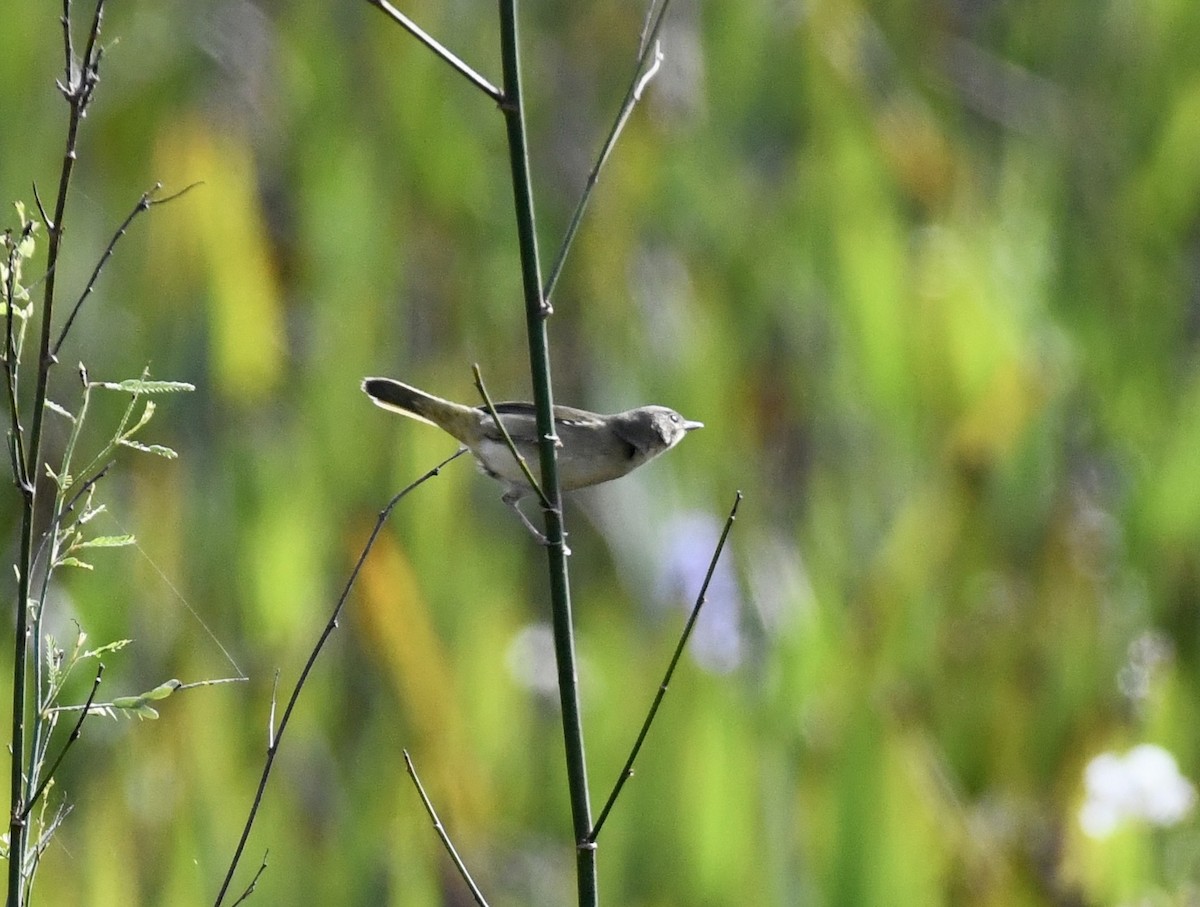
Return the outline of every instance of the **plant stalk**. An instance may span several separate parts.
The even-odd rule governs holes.
[[[591,814],[577,676],[566,545],[557,462],[557,439],[553,417],[553,400],[547,329],[549,310],[543,300],[521,85],[516,0],[500,0],[499,7],[504,96],[501,105],[506,125],[522,273],[532,385],[538,430],[542,488],[550,505],[544,507],[552,617],[568,781],[576,851],[579,907],[597,907],[597,891],[595,843],[590,841]]]
[[[13,656],[13,689],[12,696],[9,849],[7,884],[7,905],[17,907],[24,903],[25,853],[28,829],[24,806],[30,780],[26,776],[26,753],[27,681],[29,670],[29,624],[30,596],[33,568],[37,486],[41,471],[41,444],[50,370],[55,362],[51,347],[57,269],[62,239],[65,210],[76,160],[79,131],[96,84],[102,48],[99,44],[105,0],[97,0],[83,57],[76,61],[71,40],[71,0],[63,0],[61,21],[64,35],[65,72],[59,87],[71,108],[53,218],[47,222],[48,244],[36,378],[24,471],[27,481],[22,489],[22,521]]]

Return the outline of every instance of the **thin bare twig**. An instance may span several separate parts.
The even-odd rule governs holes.
[[[64,506],[58,516],[59,521],[73,511],[78,501],[92,489],[107,473],[115,463],[115,460],[110,460],[93,475],[83,482],[68,502]]]
[[[36,873],[43,855],[50,845],[58,829],[72,811],[74,807],[59,804],[52,819],[47,823],[39,823],[41,827],[41,833],[37,841],[34,845],[25,870],[26,876],[31,879]],[[29,907],[32,890],[30,886],[25,889],[22,907]]]
[[[250,679],[245,676],[237,676],[235,677],[229,677],[215,678],[179,684],[175,689],[176,692],[192,689],[225,684],[246,682]]]
[[[551,506],[550,502],[539,482],[535,479],[526,459],[518,450],[506,427],[497,412],[484,383],[479,365],[474,363],[473,370],[475,381],[475,385],[484,401],[485,406],[501,433],[504,440],[526,479],[538,497],[544,508]]]
[[[544,287],[544,304],[550,308],[553,293],[600,174],[628,120],[646,87],[657,73],[663,58],[659,37],[671,0],[665,0],[651,21],[649,17],[653,10],[653,3],[648,11],[647,25],[643,29],[640,51],[629,87],[613,125],[588,176]]]
[[[116,461],[112,459],[93,475],[82,483],[72,497],[52,519],[50,527],[42,536],[34,556],[34,564],[41,560],[47,549],[54,546],[65,517],[73,511],[80,500],[85,496],[103,479]],[[44,570],[38,601],[44,601],[50,578],[49,572]],[[35,632],[40,632],[40,628],[35,626]]]
[[[338,599],[291,692],[278,727],[270,737],[265,762],[246,822],[221,887],[214,903],[214,907],[221,907],[241,858],[263,799],[272,768],[284,735],[303,688],[325,644],[338,625],[342,610],[365,562],[391,512],[405,496],[425,482],[439,475],[442,468],[467,451],[463,447],[397,493],[380,512],[373,528]]]
[[[246,888],[238,898],[231,906],[236,907],[246,901],[255,892],[257,884],[267,867],[267,862],[269,854],[269,849],[264,854],[263,858],[257,871]]]
[[[461,859],[422,784],[409,753],[405,748],[402,752],[407,771],[411,778],[438,835],[460,875],[470,890],[473,898],[480,907],[488,907],[486,900],[471,876],[465,864]]]
[[[154,187],[143,193],[133,209],[116,230],[103,253],[97,262],[85,287],[78,298],[65,322],[50,354],[56,358],[85,300],[90,296],[101,273],[114,251],[115,247],[137,216],[154,206],[168,203],[179,198],[201,183],[196,182],[169,196],[160,199],[153,196],[161,189],[161,183],[156,183]]]
[[[40,196],[36,181],[32,182],[32,190],[35,202],[43,223],[50,229],[52,226],[52,221],[50,217],[47,213],[43,202]]]
[[[22,818],[27,819],[34,806],[51,782],[59,766],[70,749],[79,738],[82,726],[89,713],[101,683],[105,667],[102,661],[98,666],[97,672],[87,699],[81,710],[77,721],[62,749],[49,769],[45,774],[38,788],[30,797],[24,808]]]
[[[489,96],[498,104],[503,104],[504,93],[421,28],[411,19],[386,0],[366,0],[373,6],[377,8],[407,31],[436,55],[467,79],[473,85]]]
[[[63,0],[63,14],[60,21],[63,33],[64,69],[68,82],[72,77],[75,58],[74,52],[73,37],[71,30],[71,0]]]
[[[687,620],[661,683],[626,762],[609,797],[588,837],[588,841],[595,842],[624,785],[633,774],[633,766],[666,693],[670,682],[706,598],[706,594],[721,554],[736,517],[737,511],[743,497],[742,492],[738,491],[711,560],[696,602]]]
[[[280,676],[279,670],[277,668],[273,680],[268,721],[268,749],[273,748],[275,743],[275,725],[276,713],[278,705],[278,688]]]
[[[23,226],[19,239],[13,241],[11,233],[5,232],[5,243],[8,249],[7,271],[4,290],[5,312],[5,349],[3,357],[8,401],[10,410],[10,449],[14,479],[22,490],[30,489],[30,481],[26,468],[23,433],[18,404],[18,370],[16,345],[13,330],[13,324],[16,287],[16,273],[21,244],[31,236],[36,222],[31,220]]]

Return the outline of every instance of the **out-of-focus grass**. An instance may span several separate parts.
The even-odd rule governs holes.
[[[559,401],[603,409],[662,401],[708,426],[640,474],[568,505],[592,787],[602,803],[660,676],[687,604],[665,566],[705,561],[704,520],[719,522],[736,487],[747,494],[730,550],[736,583],[707,616],[729,672],[698,655],[679,672],[635,777],[600,841],[602,899],[626,905],[1187,903],[1197,874],[1194,824],[1157,831],[1135,823],[1100,841],[1079,830],[1084,765],[1099,751],[1159,742],[1195,777],[1196,590],[1200,492],[1196,461],[1197,6],[858,5],[825,0],[805,6],[725,3],[677,9],[665,39],[666,64],[612,159],[558,292],[551,332]],[[375,512],[392,493],[453,449],[434,430],[386,419],[356,389],[363,374],[389,373],[448,396],[471,399],[470,363],[480,361],[494,394],[526,397],[525,351],[502,128],[494,108],[365,5],[171,7],[132,2],[110,10],[108,70],[84,138],[64,281],[78,281],[136,194],[152,183],[205,186],[147,216],[123,243],[63,362],[83,358],[98,379],[153,372],[197,384],[200,392],[164,406],[155,425],[180,461],[123,464],[108,490],[110,508],[144,551],[115,553],[62,590],[61,608],[100,639],[130,635],[137,645],[110,664],[105,683],[118,692],[232,672],[210,629],[252,681],[173,697],[158,723],[93,725],[61,782],[76,808],[41,871],[41,903],[200,904],[213,897],[258,776],[274,670],[290,683],[323,622]],[[426,905],[462,899],[402,768],[408,746],[459,847],[496,905],[568,903],[573,862],[554,700],[527,686],[546,608],[542,560],[486,481],[460,460],[399,508],[296,715],[245,868],[271,849],[256,899],[269,904]],[[544,250],[552,249],[633,58],[638,13],[598,6],[527,9],[527,87]],[[1,198],[19,199],[51,181],[61,140],[55,15],[30,4],[7,11],[0,46]],[[419,3],[412,14],[486,72],[496,71],[489,16]],[[0,507],[0,524],[11,538],[15,507]]]

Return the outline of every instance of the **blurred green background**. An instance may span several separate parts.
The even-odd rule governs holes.
[[[623,481],[577,497],[567,510],[593,800],[603,803],[653,693],[736,488],[746,493],[726,563],[637,771],[599,841],[602,903],[618,905],[981,905],[1194,904],[1200,896],[1200,836],[1190,814],[1174,826],[1130,819],[1106,835],[1082,831],[1085,767],[1096,754],[1154,742],[1199,777],[1200,379],[1200,5],[1187,0],[727,2],[675,7],[663,36],[664,64],[607,168],[559,288],[550,333],[558,401],[607,411],[658,401],[708,425],[668,456]],[[196,394],[164,400],[147,438],[180,450],[178,462],[128,455],[102,487],[108,532],[134,531],[141,548],[105,552],[54,591],[54,624],[64,639],[77,619],[96,643],[129,635],[136,644],[107,660],[106,695],[246,672],[251,681],[172,697],[156,723],[92,721],[59,780],[74,810],[43,862],[38,904],[211,904],[244,819],[263,758],[274,673],[290,689],[382,504],[454,448],[445,435],[374,409],[357,389],[362,375],[385,374],[467,401],[477,361],[497,399],[530,395],[503,123],[495,106],[366,3],[127,1],[109,9],[103,79],[85,128],[59,286],[77,292],[115,227],[147,187],[204,185],[139,220],[119,247],[64,354],[52,394],[73,403],[75,361],[106,381],[140,374],[194,382]],[[545,687],[545,561],[485,480],[460,460],[398,508],[293,719],[243,867],[243,886],[267,849],[270,862],[251,904],[456,905],[468,902],[404,773],[405,746],[475,876],[495,906],[571,904],[573,861],[557,706]],[[549,264],[587,170],[630,78],[642,13],[639,4],[540,2],[522,9],[530,136],[544,263]],[[8,4],[0,31],[0,200],[51,198],[65,139],[57,4]],[[403,8],[495,82],[500,80],[494,4],[413,2]],[[6,560],[15,553],[17,494],[9,487],[0,506]]]

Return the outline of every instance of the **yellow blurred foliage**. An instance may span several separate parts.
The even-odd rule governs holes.
[[[441,817],[476,818],[484,801],[480,770],[476,765],[449,658],[438,633],[420,584],[404,551],[387,535],[382,533],[363,567],[360,583],[361,640],[383,671],[411,727],[413,744],[409,748],[427,789],[432,792]],[[360,542],[351,546],[355,552],[361,550]]]
[[[214,384],[229,399],[247,404],[270,395],[279,380],[286,351],[281,295],[259,199],[256,166],[246,138],[216,131],[195,117],[166,125],[159,137],[156,158],[165,172],[182,173],[202,184],[189,195],[186,210],[178,212],[170,230],[172,249],[155,263],[156,269],[181,269],[174,280],[200,279],[207,288],[209,338]]]

